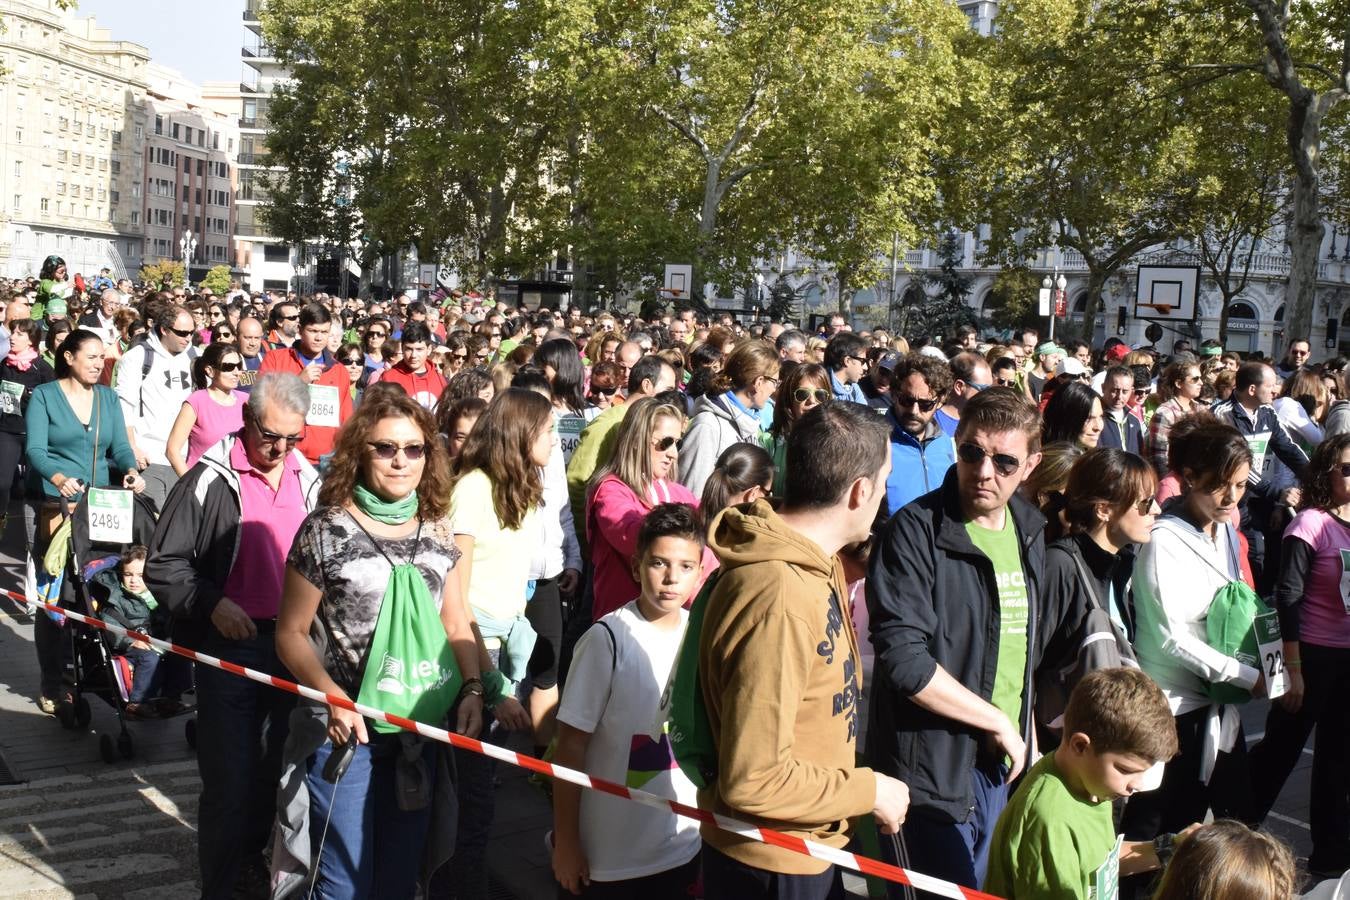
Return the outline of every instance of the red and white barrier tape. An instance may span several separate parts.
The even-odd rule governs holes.
[[[825,861],[862,874],[873,876],[955,900],[1001,900],[995,896],[870,858],[744,822],[531,757],[335,696],[88,616],[9,591],[0,593],[37,609],[45,609],[85,625],[144,642],[194,661],[313,700],[355,711],[368,718],[378,719],[437,741],[480,754],[555,779],[672,812],[752,840]]]

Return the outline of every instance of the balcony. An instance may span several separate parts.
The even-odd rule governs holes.
[[[259,123],[259,119],[255,117],[245,117],[241,116],[238,120],[238,127],[246,129],[257,129],[262,127]]]

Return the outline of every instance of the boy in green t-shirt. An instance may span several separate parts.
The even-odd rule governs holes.
[[[992,840],[985,891],[1010,900],[1107,900],[1117,895],[1117,877],[1162,867],[1153,842],[1123,843],[1116,838],[1110,801],[1141,791],[1151,772],[1175,755],[1178,746],[1174,720],[1164,695],[1150,678],[1137,669],[1119,668],[1093,671],[1074,688],[1064,715],[1064,740],[1052,755],[1041,758],[1031,770],[1000,816]]]

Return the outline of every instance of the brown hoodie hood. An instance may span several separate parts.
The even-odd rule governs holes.
[[[791,529],[765,501],[726,510],[713,520],[711,544],[723,566],[708,603],[700,639],[700,676],[719,761],[718,778],[699,794],[701,806],[838,848],[848,839],[848,818],[870,812],[875,802],[875,778],[871,770],[854,768],[861,672],[856,636],[849,617],[846,588],[839,563],[809,539]],[[729,856],[760,869],[789,874],[816,874],[827,868],[827,863],[704,826],[703,838]]]

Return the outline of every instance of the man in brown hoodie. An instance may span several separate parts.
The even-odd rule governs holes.
[[[785,502],[777,514],[766,501],[727,509],[713,521],[711,546],[721,561],[721,574],[709,600],[700,639],[700,678],[718,756],[718,777],[699,793],[701,807],[835,847],[847,844],[850,818],[872,812],[884,832],[893,834],[904,820],[909,792],[901,781],[854,765],[861,677],[857,640],[847,611],[847,590],[838,551],[865,540],[883,497],[891,460],[885,424],[867,407],[839,402],[818,407],[801,418],[788,439]],[[704,879],[706,900],[834,900],[844,895],[839,871],[822,861],[704,826]]]

